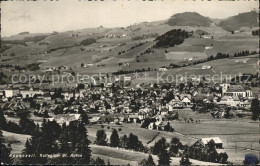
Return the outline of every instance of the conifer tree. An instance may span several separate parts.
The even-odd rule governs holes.
[[[96,138],[95,142],[97,145],[101,145],[106,146],[107,144],[107,136],[104,130],[98,130],[96,134]]]
[[[170,165],[170,159],[171,161],[170,156],[170,155],[168,151],[166,149],[162,149],[162,151],[158,154],[159,162],[158,160],[160,166],[161,165]]]
[[[88,165],[90,163],[91,151],[90,146],[89,148],[90,142],[88,139],[87,131],[83,123],[79,123],[77,130],[77,137],[76,152],[77,154],[81,154],[82,156],[82,158],[80,160],[80,164],[84,164]]]
[[[9,156],[11,152],[11,148],[10,147],[6,147],[6,145],[2,142],[4,141],[2,132],[0,129],[0,159],[3,164],[12,164],[13,160],[13,158]],[[1,125],[0,128],[1,130]]]
[[[120,143],[119,137],[118,133],[116,129],[113,129],[110,139],[110,146],[113,147],[118,147]]]

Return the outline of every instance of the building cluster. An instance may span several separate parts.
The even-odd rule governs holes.
[[[249,112],[252,99],[259,98],[259,88],[242,85],[234,85],[227,83],[212,85],[208,85],[200,83],[196,83],[183,83],[176,86],[172,84],[147,84],[139,84],[135,86],[122,86],[111,83],[102,86],[94,85],[96,86],[78,85],[74,88],[64,87],[66,88],[52,89],[29,88],[24,86],[18,87],[11,87],[0,90],[0,100],[1,108],[5,111],[12,112],[14,116],[18,111],[26,109],[31,111],[35,115],[47,113],[50,118],[56,119],[61,123],[79,119],[78,114],[84,112],[88,114],[91,123],[95,123],[103,121],[118,123],[123,122],[129,122],[142,123],[146,117],[153,117],[160,122],[165,121],[183,109],[195,110],[203,107],[207,108],[208,112],[213,111],[217,111],[220,117],[224,115],[227,107],[231,108],[238,111]],[[216,106],[210,111],[206,105],[217,105],[222,109],[216,110]]]

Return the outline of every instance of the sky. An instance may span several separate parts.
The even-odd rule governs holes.
[[[105,27],[124,27],[134,23],[149,21],[165,20],[174,14],[184,12],[197,12],[204,16],[215,18],[226,18],[244,12],[249,12],[255,8],[259,9],[259,2],[255,0],[225,1],[211,0],[212,1],[202,0],[158,0],[154,1],[130,0],[106,0],[102,1],[72,0],[60,0],[58,1],[42,0],[36,1],[1,1],[1,29],[2,27],[1,36],[6,37],[17,34],[21,32],[28,31],[31,33],[49,33],[55,31],[61,32],[70,30],[74,30],[97,27],[101,25]]]

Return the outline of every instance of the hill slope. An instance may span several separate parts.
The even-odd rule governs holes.
[[[253,12],[241,13],[235,16],[233,16],[225,20],[221,21],[220,20],[219,26],[226,30],[230,31],[240,29],[242,27],[257,27],[258,25],[257,18],[258,16],[256,12],[255,11],[251,11]]]
[[[195,12],[186,12],[184,13],[179,13],[174,15],[168,20],[168,24],[171,26],[190,26],[205,27],[209,27],[212,22],[209,18],[203,16]]]

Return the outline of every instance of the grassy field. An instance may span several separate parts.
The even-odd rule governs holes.
[[[31,137],[30,135],[18,134],[5,131],[1,130],[3,131],[3,135],[5,140],[5,143],[11,143],[12,152],[11,150],[11,152],[12,154],[17,153],[21,153],[24,148],[24,146],[26,142],[26,140],[30,138]]]
[[[118,131],[120,137],[124,134],[129,135],[130,132],[138,136],[139,140],[143,142],[144,145],[148,147],[153,146],[155,142],[164,137],[169,143],[172,137],[176,137],[180,139],[183,144],[191,145],[195,141],[200,138],[209,137],[220,137],[223,143],[224,149],[217,150],[220,152],[226,152],[229,156],[228,162],[229,161],[237,164],[241,164],[244,159],[245,154],[251,153],[256,154],[260,151],[259,140],[259,124],[254,122],[249,119],[233,119],[229,120],[223,119],[214,119],[208,114],[202,114],[196,113],[190,110],[179,110],[180,117],[183,121],[170,121],[171,125],[175,130],[175,132],[170,132],[150,130],[141,128],[139,124],[130,124],[124,123],[120,126],[114,124],[104,125],[104,130],[106,131],[108,142],[113,128],[117,129],[121,128],[121,131]],[[101,125],[93,125],[87,127],[90,140],[94,142],[96,135],[97,130],[101,129]],[[188,123],[184,122],[183,118],[192,118],[194,121],[194,123]],[[147,144],[147,142],[155,138],[151,143]],[[200,121],[200,123],[195,123],[195,121]],[[103,154],[102,153],[103,157],[108,155]]]
[[[195,52],[181,51],[178,51],[174,52],[170,52],[165,54],[167,60],[171,59],[172,60],[182,60],[191,58],[195,60],[196,59],[203,59],[207,58],[207,55],[203,52]]]
[[[143,153],[134,151],[116,148],[112,148],[103,146],[91,145],[92,155],[95,159],[95,157],[99,157],[103,159],[107,165],[107,163],[108,159],[110,162],[110,164],[121,165],[125,165],[129,163],[131,165],[138,165],[138,161],[139,163],[142,159],[146,159],[148,158],[148,154]],[[204,162],[196,160],[191,159],[192,165],[219,165],[215,163]],[[179,165],[180,157],[171,157],[171,165]],[[152,155],[155,164],[158,164],[158,157],[154,155]]]

